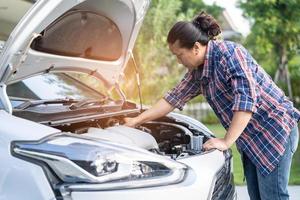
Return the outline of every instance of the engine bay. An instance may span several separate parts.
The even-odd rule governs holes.
[[[102,140],[106,140],[113,142],[134,146],[136,146],[161,155],[167,156],[173,159],[178,159],[203,153],[202,147],[203,143],[210,137],[198,130],[192,129],[186,124],[178,122],[168,117],[164,117],[155,121],[144,123],[137,127],[133,128],[122,125],[124,122],[123,118],[126,116],[118,116],[114,117],[110,117],[86,122],[88,121],[71,124],[69,123],[54,127],[64,131],[82,135]]]

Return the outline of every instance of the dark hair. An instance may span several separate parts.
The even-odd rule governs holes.
[[[216,39],[214,38],[221,33],[221,31],[220,27],[217,22],[212,16],[207,14],[206,12],[202,11],[190,22],[188,21],[180,21],[178,22],[174,25],[173,26],[169,32],[167,39],[168,43],[172,44],[176,42],[176,40],[179,40],[181,48],[182,47],[189,48],[189,49],[193,47],[195,42],[199,42],[204,45],[208,43],[209,39],[210,40]]]

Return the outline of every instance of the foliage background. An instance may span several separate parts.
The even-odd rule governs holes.
[[[144,104],[150,105],[154,103],[160,98],[180,80],[186,71],[183,66],[177,64],[176,59],[169,51],[166,39],[169,30],[176,21],[183,20],[190,20],[200,11],[204,10],[218,19],[223,9],[215,5],[210,6],[206,5],[200,0],[174,0],[170,1],[160,0],[152,0],[151,5],[146,16],[134,49],[135,60],[140,69],[142,84],[142,98]],[[287,48],[288,60],[288,66],[290,71],[294,101],[300,106],[300,89],[296,87],[300,84],[300,49],[299,51],[300,39],[299,33],[300,29],[300,4],[299,0],[290,0],[286,1],[280,0],[269,0],[263,1],[259,0],[251,1],[241,0],[238,5],[243,9],[245,15],[252,23],[251,32],[246,38],[242,38],[238,41],[244,45],[267,72],[273,77],[279,64],[279,49],[278,44],[282,44]],[[130,99],[138,102],[138,94],[133,64],[129,62],[122,88]],[[193,103],[205,101],[202,97],[197,97],[189,103]],[[285,83],[278,83],[282,89],[287,92]]]
[[[170,1],[160,0],[152,0],[150,8],[144,20],[139,36],[135,45],[134,53],[136,62],[140,69],[142,84],[143,103],[150,105],[154,103],[166,93],[170,89],[176,85],[187,70],[182,66],[178,65],[176,59],[170,52],[166,41],[168,32],[175,22],[181,20],[191,20],[196,14],[202,10],[204,10],[217,17],[223,9],[215,5],[211,6],[207,6],[200,0],[174,0]],[[129,62],[127,67],[125,80],[122,88],[130,99],[138,100],[138,94],[134,72],[133,62]],[[199,97],[192,101],[196,102],[203,101],[203,98]]]

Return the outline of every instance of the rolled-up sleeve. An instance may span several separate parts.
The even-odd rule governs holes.
[[[178,110],[182,110],[184,106],[188,101],[201,93],[200,90],[200,86],[198,82],[193,79],[193,72],[191,71],[192,72],[187,72],[183,78],[176,87],[175,87],[169,91],[165,94],[164,99],[174,107],[180,109]]]
[[[236,47],[233,54],[227,61],[227,65],[229,69],[229,73],[230,81],[232,89],[234,96],[234,103],[232,107],[232,111],[241,111],[256,112],[256,107],[258,96],[256,76],[257,66],[252,59],[245,49],[241,47]]]

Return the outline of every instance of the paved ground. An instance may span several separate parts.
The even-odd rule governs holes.
[[[238,186],[236,187],[238,196],[238,200],[250,200],[250,198],[249,198],[246,186]],[[289,186],[290,200],[300,200],[300,186]]]

